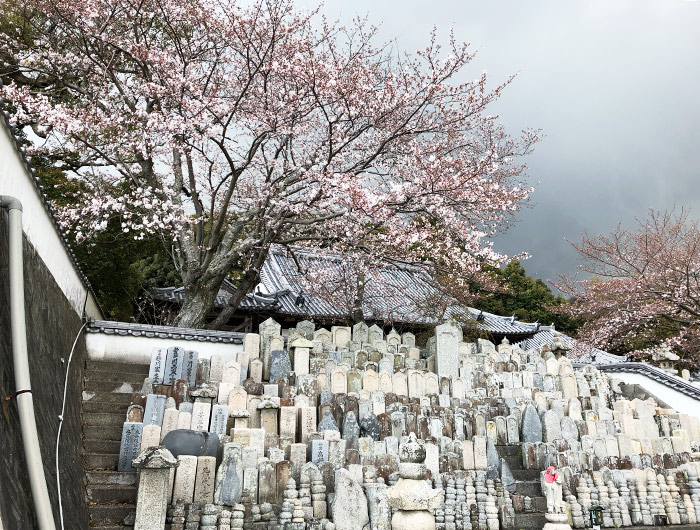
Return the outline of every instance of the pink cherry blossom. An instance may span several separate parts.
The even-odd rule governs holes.
[[[329,22],[316,11],[307,14],[296,10],[290,0],[260,0],[245,3],[232,0],[2,0],[9,30],[0,36],[0,46],[16,66],[0,93],[17,108],[11,119],[18,127],[31,127],[37,141],[32,149],[64,161],[62,168],[85,184],[78,205],[65,210],[61,217],[66,227],[85,239],[106,226],[106,220],[118,215],[124,230],[140,238],[162,233],[174,239],[186,297],[178,323],[201,326],[225,277],[234,269],[242,272],[241,288],[232,299],[232,308],[257,283],[260,267],[271,244],[301,244],[349,254],[355,263],[418,263],[458,277],[472,275],[485,262],[500,264],[507,258],[494,251],[489,237],[504,229],[533,192],[524,179],[525,166],[517,161],[538,139],[536,131],[524,131],[519,138],[510,137],[488,107],[512,80],[489,88],[485,72],[473,81],[461,81],[474,54],[451,35],[443,49],[434,30],[426,46],[413,55],[397,53],[392,44],[377,43],[376,28],[361,19],[348,26]]]

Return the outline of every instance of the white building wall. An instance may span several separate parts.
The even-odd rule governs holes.
[[[637,373],[617,372],[608,374],[627,384],[636,384],[643,388],[682,414],[687,414],[693,416],[700,417],[700,401],[665,385],[645,375]]]
[[[33,177],[27,168],[6,125],[3,120],[0,129],[0,195],[14,196],[23,203],[23,227],[24,233],[44,262],[60,288],[78,315],[82,315],[84,304],[86,315],[95,318],[101,318],[101,313],[96,302],[84,284],[63,243],[61,235],[52,222],[51,215],[46,211],[43,200],[33,181]]]
[[[213,355],[223,355],[226,360],[236,360],[237,353],[243,351],[243,344],[206,342],[208,341],[178,340],[166,338],[159,338],[137,337],[130,335],[116,335],[101,333],[86,333],[85,337],[88,354],[90,360],[117,362],[136,364],[150,364],[152,349],[156,348],[181,347],[187,350],[193,350],[199,352],[199,358],[209,358]]]

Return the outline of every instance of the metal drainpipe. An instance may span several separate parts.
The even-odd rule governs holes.
[[[14,374],[16,389],[15,395],[18,408],[25,456],[37,520],[41,530],[56,530],[41,456],[31,387],[26,334],[23,264],[22,204],[17,198],[0,195],[0,208],[8,209],[9,219],[9,273],[11,320]]]

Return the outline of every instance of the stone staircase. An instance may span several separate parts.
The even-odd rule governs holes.
[[[148,376],[148,366],[105,362],[87,361],[83,386],[82,419],[84,453],[83,457],[86,476],[86,501],[88,505],[90,527],[113,530],[133,526],[137,488],[137,473],[119,473],[117,469],[122,427],[133,393],[140,393],[144,378]]]
[[[546,500],[542,493],[539,479],[540,471],[532,469],[523,469],[521,450],[521,445],[512,445],[510,446],[496,446],[499,456],[507,462],[516,481],[516,490],[513,497],[515,512],[515,529],[520,530],[541,529],[545,524]],[[532,504],[532,510],[524,511],[524,503],[516,497],[530,497]]]

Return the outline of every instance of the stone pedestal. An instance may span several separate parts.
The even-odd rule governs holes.
[[[133,466],[140,471],[134,530],[162,530],[165,525],[169,491],[169,483],[170,469],[177,466],[178,462],[168,450],[162,447],[150,447],[133,461]]]
[[[571,526],[567,522],[568,517],[566,513],[548,513],[544,516],[548,522],[544,525],[543,530],[571,530]]]

